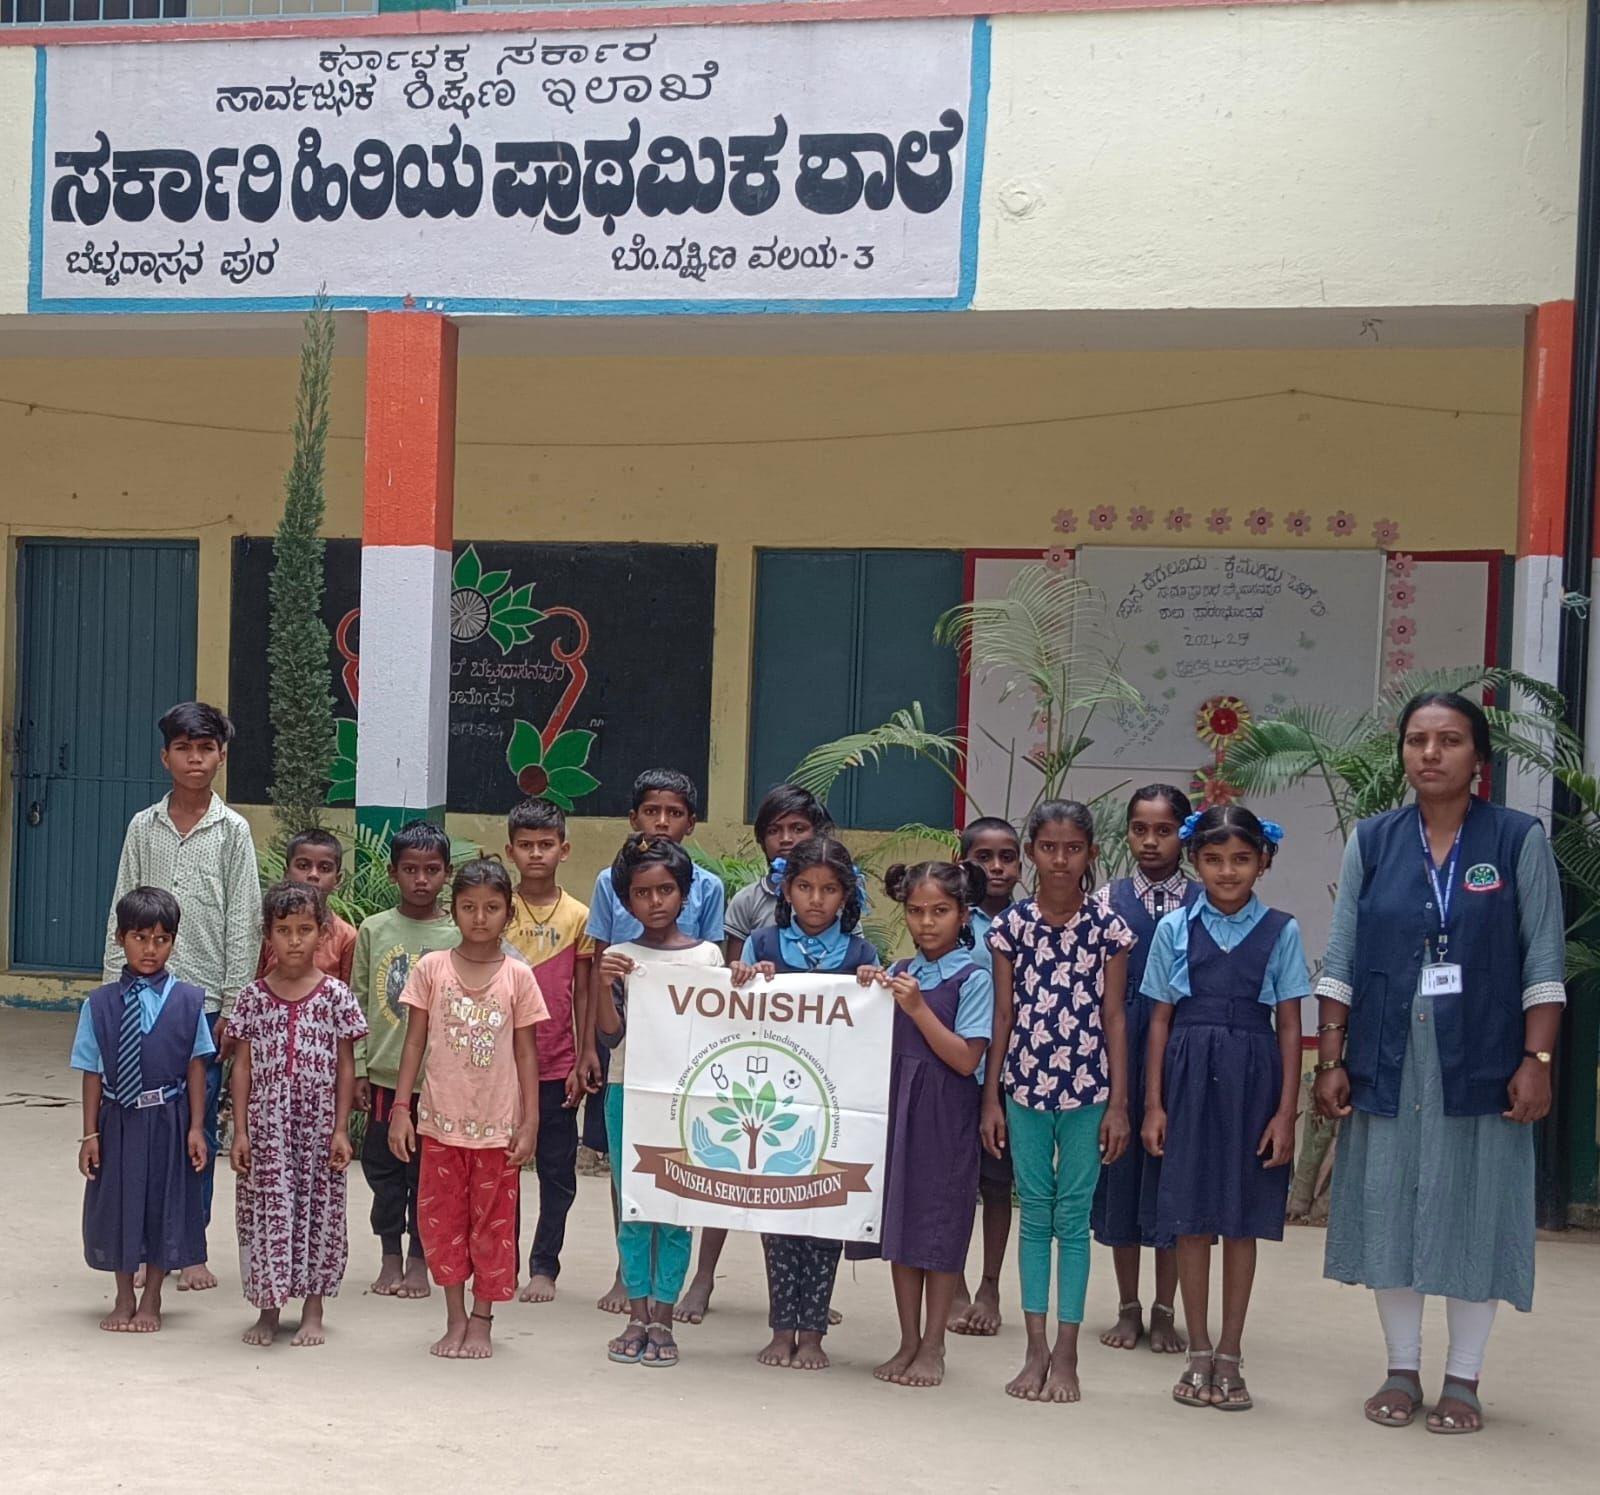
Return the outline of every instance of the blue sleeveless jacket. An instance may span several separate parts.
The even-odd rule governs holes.
[[[1462,1116],[1499,1113],[1508,1107],[1507,1086],[1523,1055],[1522,952],[1515,869],[1524,840],[1536,821],[1528,815],[1474,799],[1464,824],[1451,897],[1448,959],[1462,967],[1462,992],[1432,998],[1446,1115]],[[1424,860],[1417,808],[1410,806],[1368,819],[1357,828],[1363,871],[1359,900],[1346,1057],[1353,1106],[1384,1117],[1397,1113],[1402,1067],[1413,1019],[1413,1002],[1427,949],[1440,929],[1440,913]]]
[[[1108,886],[1108,900],[1112,910],[1122,918],[1136,936],[1138,942],[1128,951],[1126,1001],[1130,1005],[1140,998],[1144,974],[1158,920],[1152,917],[1135,891],[1132,877],[1113,880]],[[1174,905],[1189,908],[1201,895],[1201,885],[1192,879],[1187,885],[1181,905]]]
[[[813,973],[788,964],[782,954],[779,930],[772,925],[752,932],[750,937],[755,964],[770,960],[781,973],[808,974]],[[836,972],[853,974],[863,966],[877,966],[882,962],[875,948],[858,934],[852,933],[843,959]],[[814,974],[831,974],[834,972],[817,972]]]

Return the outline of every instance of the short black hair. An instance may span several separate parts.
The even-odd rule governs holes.
[[[513,893],[510,875],[498,858],[487,854],[482,854],[460,865],[455,873],[452,885],[452,901],[465,891],[474,888],[487,887],[501,894],[510,911]]]
[[[119,938],[131,931],[146,929],[159,928],[174,936],[178,933],[180,918],[180,906],[172,893],[165,889],[139,885],[117,900],[115,911]]]
[[[392,836],[389,851],[389,864],[391,868],[397,866],[401,855],[407,852],[434,852],[442,857],[447,867],[450,862],[450,840],[445,831],[439,826],[429,821],[421,820],[406,824]]]
[[[758,842],[763,840],[777,820],[789,815],[799,815],[808,820],[814,832],[821,833],[829,822],[825,808],[812,792],[794,784],[784,783],[769,788],[756,809],[753,825],[754,833]]]
[[[1269,865],[1275,854],[1276,846],[1267,836],[1262,822],[1253,811],[1239,803],[1209,805],[1198,817],[1186,846],[1191,862],[1197,862],[1198,854],[1204,847],[1221,844],[1235,837],[1244,841],[1258,853],[1264,854]]]
[[[632,790],[632,810],[637,811],[650,793],[663,792],[675,794],[683,800],[691,816],[698,818],[699,812],[698,792],[694,783],[688,776],[675,770],[664,768],[654,768],[642,772],[634,782]]]
[[[1493,745],[1489,721],[1481,706],[1459,693],[1452,691],[1427,691],[1414,696],[1402,710],[1397,723],[1397,751],[1402,768],[1404,768],[1404,741],[1409,720],[1419,710],[1433,705],[1451,710],[1463,716],[1469,723],[1475,751],[1482,762],[1489,763],[1493,757]]]
[[[807,870],[823,867],[834,873],[847,893],[840,912],[840,925],[842,933],[849,934],[858,929],[864,903],[859,874],[850,852],[838,839],[828,835],[815,835],[798,844],[787,856],[775,914],[776,923],[781,928],[791,927],[793,911],[787,896],[788,884]]]
[[[627,909],[633,876],[641,868],[656,865],[665,866],[686,899],[693,879],[693,864],[687,852],[668,836],[635,833],[627,838],[613,863],[611,870],[612,887],[623,907]]]
[[[1129,798],[1126,820],[1131,824],[1137,804],[1146,801],[1164,801],[1171,809],[1176,820],[1181,823],[1194,811],[1188,796],[1176,786],[1165,783],[1151,783],[1136,790]]]
[[[168,747],[179,738],[194,740],[212,739],[225,749],[235,737],[234,725],[228,716],[218,708],[203,702],[191,701],[174,705],[159,719],[158,728],[162,736],[164,747]]]
[[[296,854],[303,849],[318,848],[332,852],[335,861],[342,870],[343,847],[338,837],[330,831],[320,828],[312,828],[298,833],[289,840],[286,847],[284,859],[286,867],[291,864]]]
[[[549,800],[537,797],[529,797],[513,807],[508,816],[508,840],[514,840],[517,831],[547,829],[553,829],[565,842],[567,834],[566,816],[562,809]]]
[[[320,928],[326,926],[329,916],[325,897],[320,889],[310,884],[295,882],[285,879],[271,886],[262,897],[263,930],[269,935],[276,921],[295,913],[310,912]]]
[[[990,833],[1003,833],[1020,846],[1020,838],[1014,825],[1007,820],[993,816],[982,816],[968,823],[962,831],[959,844],[959,853],[962,858],[966,857],[979,835]]]

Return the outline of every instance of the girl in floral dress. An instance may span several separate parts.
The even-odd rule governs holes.
[[[235,1132],[230,1161],[237,1176],[236,1209],[243,1291],[260,1316],[242,1337],[247,1344],[269,1346],[277,1335],[282,1307],[290,1299],[304,1299],[301,1321],[291,1343],[297,1347],[324,1343],[323,1299],[337,1294],[347,1264],[346,1171],[352,1152],[347,1126],[354,1088],[354,1042],[367,1032],[361,1009],[348,986],[316,969],[315,956],[329,917],[322,892],[309,884],[280,882],[264,896],[264,929],[275,962],[272,972],[241,992],[229,1025],[236,1042],[231,1083]]]

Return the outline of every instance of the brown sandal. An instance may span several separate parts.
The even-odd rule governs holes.
[[[1197,1408],[1208,1408],[1213,1404],[1210,1398],[1201,1394],[1214,1386],[1214,1372],[1201,1372],[1196,1366],[1196,1361],[1213,1361],[1215,1357],[1213,1351],[1198,1351],[1192,1350],[1187,1353],[1186,1369],[1172,1389],[1172,1398],[1181,1405]]]
[[[1231,1363],[1235,1368],[1233,1372],[1216,1375],[1213,1380],[1213,1385],[1219,1396],[1212,1404],[1218,1411],[1239,1412],[1253,1409],[1253,1401],[1242,1377],[1242,1356],[1213,1353],[1214,1361]],[[1234,1393],[1243,1393],[1239,1397]]]

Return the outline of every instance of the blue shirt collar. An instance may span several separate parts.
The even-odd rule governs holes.
[[[959,946],[934,961],[930,961],[919,952],[909,961],[906,969],[921,985],[926,979],[931,986],[950,979],[967,968],[975,966],[970,952]]]
[[[162,967],[158,971],[147,977],[135,973],[130,966],[124,965],[119,983],[124,994],[140,987],[146,987],[155,992],[162,992],[171,978],[166,967]]]
[[[1188,918],[1191,923],[1204,912],[1212,922],[1227,925],[1240,925],[1254,921],[1259,916],[1262,906],[1258,896],[1253,893],[1245,905],[1233,914],[1223,914],[1211,901],[1208,894],[1203,892],[1188,908]]]
[[[817,936],[808,935],[795,923],[779,928],[780,951],[786,964],[801,971],[834,971],[842,965],[849,948],[850,936],[844,933],[838,918]]]

